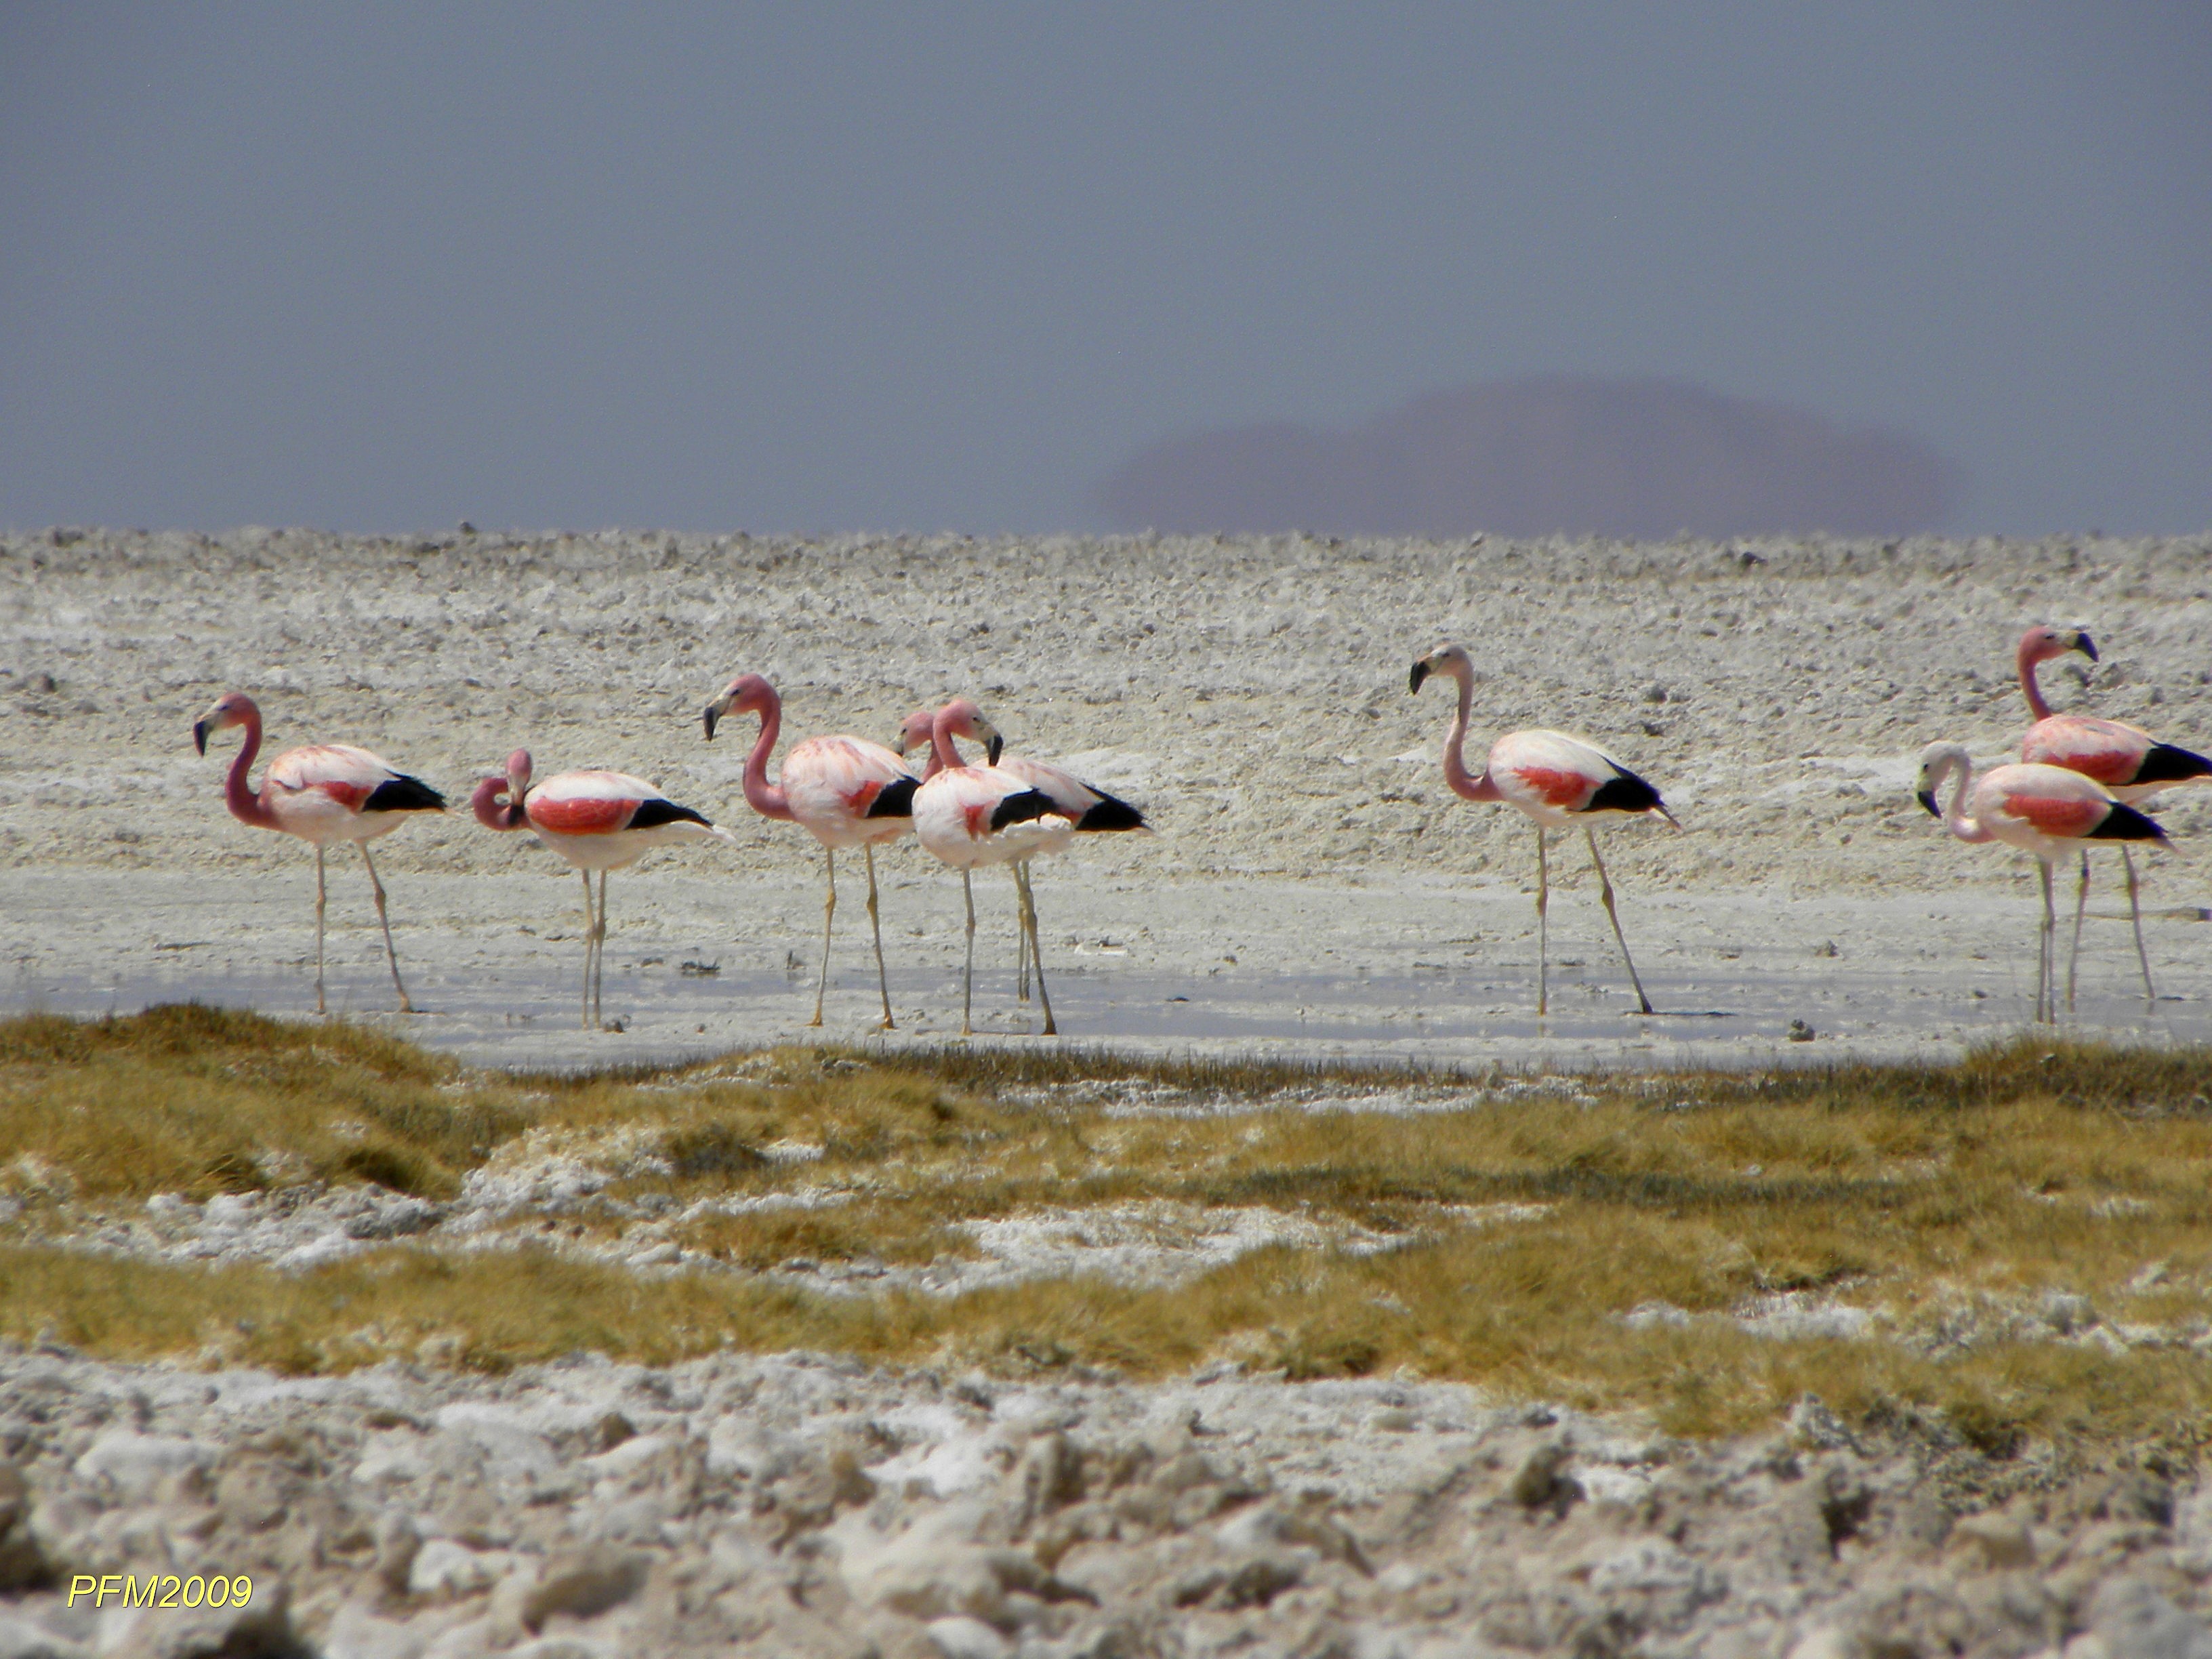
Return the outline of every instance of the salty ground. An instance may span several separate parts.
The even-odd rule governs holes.
[[[95,1013],[188,995],[283,1012],[312,1007],[312,872],[306,848],[228,820],[219,792],[228,750],[194,756],[190,723],[224,689],[260,698],[272,751],[309,739],[357,741],[461,799],[518,744],[550,770],[604,765],[639,772],[732,828],[742,844],[664,853],[613,880],[609,1015],[625,1030],[584,1036],[569,1012],[581,961],[577,879],[526,836],[493,836],[459,811],[379,842],[402,957],[424,1012],[409,1036],[501,1064],[648,1060],[804,1036],[820,952],[820,854],[800,830],[751,815],[738,790],[752,723],[703,741],[697,710],[736,672],[765,672],[786,696],[785,740],[835,730],[885,738],[916,703],[974,695],[1021,751],[1060,760],[1146,809],[1157,836],[1091,838],[1036,882],[1062,1035],[1149,1053],[1251,1051],[1486,1065],[1942,1054],[2022,1021],[2034,972],[2035,881],[2019,854],[1951,843],[1911,799],[1911,757],[1939,737],[2000,760],[2025,723],[2010,652],[2029,622],[2087,625],[2106,653],[2045,670],[2055,702],[2142,723],[2175,743],[2212,744],[2212,565],[2202,538],[2145,543],[1344,544],[1310,540],[445,535],[389,542],[252,530],[220,538],[64,531],[0,542],[0,1007]],[[1514,814],[1451,798],[1437,769],[1450,688],[1407,694],[1407,665],[1444,638],[1467,642],[1480,665],[1472,739],[1536,723],[1586,733],[1661,787],[1686,832],[1639,821],[1604,836],[1628,934],[1664,1019],[1636,1020],[1578,841],[1554,848],[1555,1018],[1534,1022],[1534,832]],[[2212,1036],[2212,898],[2200,868],[2162,854],[2142,860],[2157,1006],[2143,1005],[2111,854],[2093,893],[2077,1020],[2086,1033],[2160,1043]],[[902,1030],[934,1041],[957,1025],[958,884],[909,843],[884,855],[885,939]],[[366,1018],[391,1006],[362,872],[332,861],[334,1006]],[[860,1037],[873,1018],[860,863],[848,854],[841,872],[829,1034]],[[1036,1029],[1012,994],[1012,890],[993,872],[980,878],[979,990],[988,1029]],[[2185,790],[2162,816],[2185,850],[2212,817]]]
[[[396,1017],[360,869],[332,862],[330,1066],[380,1030],[493,1071],[314,1083],[295,1118],[254,1116],[263,1045],[177,1053],[213,1107],[168,1075],[118,1071],[88,1094],[49,1059],[14,1061],[0,1230],[0,1654],[748,1654],[1090,1659],[1237,1652],[1378,1659],[1508,1654],[2212,1656],[2212,1495],[2197,1467],[2212,1316],[2199,1044],[2212,1036],[2212,906],[2201,860],[2141,860],[2157,1005],[2143,1008],[2112,858],[2099,860],[2073,1036],[2182,1051],[2156,1090],[1793,1118],[1711,1103],[1656,1072],[1726,1078],[1878,1058],[1936,1063],[2021,1031],[2034,968],[2035,880],[2016,854],[1951,843],[1910,799],[1911,756],[1940,737],[1997,761],[2024,725],[2010,650],[2030,622],[2087,626],[2106,658],[2045,669],[2052,699],[2212,744],[2212,564],[2205,542],[1337,544],[1329,541],[447,535],[383,542],[253,530],[221,538],[66,531],[0,540],[0,1012],[100,1015],[187,999],[300,1018],[313,1006],[310,855],[229,820],[190,723],[224,689],[261,700],[272,751],[313,739],[360,742],[463,800],[507,752],[642,773],[738,835],[613,878],[606,1032],[577,1028],[578,882],[541,848],[451,813],[378,845],[417,1018]],[[819,852],[741,801],[750,722],[702,740],[700,705],[745,669],[782,688],[787,740],[837,730],[885,738],[915,703],[973,695],[1021,751],[1060,760],[1146,808],[1156,836],[1097,838],[1036,877],[1048,972],[1065,1041],[1129,1056],[1130,1076],[1036,1103],[922,1092],[892,1115],[732,1129],[732,1091],[792,1066],[802,1102],[880,1060],[937,1065],[958,1026],[959,887],[908,846],[880,860],[897,1032],[878,1036],[858,860],[843,860],[828,1024],[808,1030],[821,933]],[[1535,1020],[1533,832],[1442,787],[1447,689],[1406,693],[1413,657],[1454,637],[1481,664],[1472,739],[1535,723],[1585,732],[1660,787],[1686,830],[1638,823],[1604,837],[1630,941],[1662,1017],[1635,1018],[1578,842],[1554,847],[1553,1017]],[[1145,1058],[1341,1060],[1431,1075],[1321,1076],[1286,1107],[1148,1082]],[[258,1600],[219,1613],[65,1605],[72,1576],[252,1571]],[[1048,1049],[1014,995],[1008,884],[980,879],[978,1048]],[[541,1121],[569,1073],[726,1055],[696,1075],[648,1075],[605,1117]],[[476,1091],[507,1139],[398,1144]],[[2160,815],[2186,854],[2212,813],[2185,791]],[[538,1342],[537,1316],[599,1335]]]

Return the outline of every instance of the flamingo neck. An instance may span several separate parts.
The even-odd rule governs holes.
[[[1455,716],[1447,735],[1442,759],[1447,785],[1462,798],[1474,801],[1496,801],[1501,799],[1498,790],[1486,772],[1479,777],[1470,774],[1464,763],[1463,748],[1470,717],[1472,694],[1472,673],[1464,665],[1454,663],[1451,671],[1457,685],[1457,704]]]
[[[925,775],[926,778],[945,769],[960,768],[964,764],[954,744],[952,728],[955,717],[951,705],[939,712],[933,721],[931,757]]]
[[[513,791],[509,778],[494,775],[483,778],[472,793],[471,805],[477,822],[492,830],[504,831],[520,828],[524,821],[520,795]],[[503,795],[509,797],[504,803],[499,799]]]
[[[263,725],[258,708],[249,705],[243,723],[243,741],[228,771],[225,787],[226,804],[233,816],[246,824],[271,829],[279,828],[273,812],[250,784],[247,774],[263,741]]]
[[[1985,843],[1994,839],[1993,832],[1975,818],[1966,817],[1965,809],[1973,785],[1972,760],[1962,755],[1952,758],[1946,763],[1946,775],[1955,775],[1957,781],[1943,820],[1947,831],[1960,841],[1972,843]]]
[[[2052,711],[2040,690],[2036,669],[2040,659],[2028,641],[2023,641],[2018,653],[2018,669],[2021,685],[2033,720],[2039,721],[2051,717]]]
[[[768,781],[767,764],[781,731],[781,698],[770,689],[761,710],[761,729],[745,766],[743,784],[744,796],[750,806],[766,817],[787,821],[794,817],[785,790]]]

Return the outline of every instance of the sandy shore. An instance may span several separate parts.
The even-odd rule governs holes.
[[[192,753],[190,722],[225,688],[263,701],[272,750],[320,738],[368,745],[458,797],[518,743],[548,769],[605,764],[641,772],[729,825],[740,847],[661,854],[616,882],[611,974],[623,984],[624,1042],[579,1046],[560,1018],[580,955],[573,877],[526,838],[490,836],[459,812],[380,843],[405,961],[425,988],[420,1035],[507,1061],[556,1061],[794,1035],[818,956],[820,856],[803,833],[752,816],[738,792],[751,723],[704,743],[696,712],[731,673],[758,669],[783,689],[787,738],[833,730],[886,738],[908,707],[961,692],[978,697],[1020,750],[1060,759],[1146,806],[1158,836],[1095,840],[1037,883],[1067,1035],[1154,1048],[1258,1042],[1449,1060],[1786,1053],[1792,1021],[1828,1042],[1894,1054],[1955,1045],[2024,1014],[2035,903],[2032,866],[2012,854],[1950,844],[1909,799],[1910,757],[1936,737],[1999,758],[2024,724],[2009,656],[2021,627],[2046,618],[2087,625],[2106,655],[2046,670],[2056,701],[2141,722],[2179,743],[2212,744],[2212,581],[2201,542],[1442,545],[1250,541],[451,536],[394,542],[249,531],[224,538],[58,532],[0,544],[0,886],[8,895],[8,1006],[93,1009],[179,994],[309,1006],[312,868],[303,847],[232,823],[220,807],[222,757]],[[1673,1023],[1620,1020],[1622,981],[1578,846],[1559,849],[1559,1015],[1540,1034],[1533,1019],[1533,836],[1516,816],[1451,799],[1437,769],[1449,691],[1407,696],[1406,665],[1442,638],[1463,640],[1482,664],[1474,738],[1539,722],[1588,733],[1661,787],[1687,833],[1638,823],[1606,838],[1632,945]],[[2159,1041],[2204,1036],[2212,943],[2198,872],[2160,857],[2146,883],[2162,1004],[2142,1012],[2112,880],[2094,900],[2081,1016],[2089,1028]],[[941,1036],[959,947],[957,886],[909,844],[885,858],[887,937],[907,1025]],[[333,988],[349,1012],[387,1006],[359,868],[337,868]],[[866,949],[856,868],[842,888],[833,1030],[866,1030]],[[1009,994],[1011,897],[987,876],[982,951],[994,1026],[1027,1030]],[[2183,793],[2163,816],[2185,848],[2212,808]]]

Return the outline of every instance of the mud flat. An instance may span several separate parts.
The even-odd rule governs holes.
[[[1021,750],[1058,758],[1146,807],[1157,836],[1094,839],[1037,883],[1066,1036],[1149,1048],[1281,1045],[1289,1052],[1577,1061],[1953,1048],[2024,1013],[2036,914],[2032,866],[2006,852],[1950,844],[1910,799],[1910,757],[1939,736],[1998,759],[2023,725],[2009,651],[2027,622],[2059,618],[2089,627],[2106,658],[2046,670],[2054,700],[2212,744],[2212,579],[2203,540],[1463,545],[1261,540],[447,536],[387,542],[254,530],[218,538],[58,532],[0,544],[0,869],[9,927],[0,1003],[87,1012],[187,994],[303,1009],[312,923],[306,849],[231,823],[220,810],[220,759],[191,753],[190,721],[224,688],[263,700],[273,748],[320,737],[362,742],[459,796],[516,744],[541,766],[620,765],[728,823],[742,847],[659,856],[615,883],[611,967],[628,1030],[586,1043],[562,1025],[578,916],[572,878],[544,850],[453,817],[380,843],[403,952],[434,1013],[414,1030],[486,1059],[555,1064],[777,1039],[801,1030],[819,951],[819,857],[801,833],[750,815],[737,787],[750,732],[702,742],[696,709],[735,671],[766,672],[787,696],[786,732],[889,734],[908,707],[961,692],[978,697]],[[1407,696],[1405,665],[1441,637],[1463,639],[1481,663],[1474,736],[1540,722],[1585,732],[1661,786],[1688,833],[1638,823],[1607,837],[1626,928],[1670,1021],[1624,1020],[1620,975],[1577,845],[1557,851],[1558,1018],[1534,1028],[1532,835],[1513,814],[1453,800],[1437,771],[1447,695]],[[2160,1003],[2139,1002],[2114,870],[2093,896],[2080,1018],[2093,1033],[2164,1042],[2205,1035],[2212,896],[2194,866],[2152,858],[2145,892]],[[908,847],[887,857],[887,938],[904,1025],[942,1036],[959,953],[957,885]],[[349,1012],[387,1006],[360,872],[334,871],[334,986]],[[832,1025],[857,1035],[870,1008],[857,870],[845,872]],[[982,950],[994,1029],[1028,1030],[1035,1018],[1006,994],[1013,928],[1003,881],[985,878]],[[2181,791],[2162,816],[2185,848],[2202,834],[2209,806]]]

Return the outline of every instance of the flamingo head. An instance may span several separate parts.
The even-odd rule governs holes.
[[[916,749],[927,747],[932,740],[934,716],[933,711],[926,708],[914,709],[902,722],[896,738],[892,746],[896,754],[904,757]]]
[[[505,764],[505,774],[511,801],[519,805],[522,798],[528,789],[534,769],[533,758],[526,749],[518,749],[511,753]]]
[[[471,795],[471,805],[475,817],[489,828],[503,831],[521,829],[528,823],[523,803],[532,769],[532,757],[526,750],[518,750],[508,757],[504,773],[482,778]]]
[[[2029,629],[2020,641],[2018,654],[2021,664],[2025,668],[2077,650],[2094,662],[2100,660],[2097,647],[2085,629],[2045,625]]]
[[[996,765],[1003,748],[1003,737],[971,700],[962,698],[952,700],[938,711],[933,720],[933,734],[940,732],[949,738],[963,738],[986,744],[988,764]]]
[[[755,713],[765,719],[769,712],[780,706],[776,693],[763,676],[749,673],[735,678],[714,700],[707,704],[702,717],[706,738],[712,740],[718,721],[731,713]]]
[[[197,752],[205,755],[208,738],[216,732],[254,721],[258,718],[258,706],[251,697],[241,692],[230,692],[219,698],[193,726],[193,736]]]
[[[1445,674],[1464,684],[1472,677],[1472,661],[1464,647],[1456,644],[1444,644],[1413,663],[1409,678],[1409,693],[1418,693],[1427,678],[1433,674]]]
[[[1957,770],[1971,775],[1972,762],[1964,746],[1954,742],[1940,742],[1929,745],[1919,756],[1915,789],[1917,799],[1931,816],[1942,817],[1936,793],[1948,775]]]

